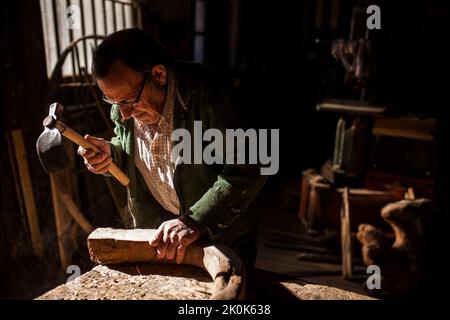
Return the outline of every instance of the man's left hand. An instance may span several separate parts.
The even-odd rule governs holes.
[[[176,263],[182,263],[187,247],[199,238],[201,234],[200,230],[191,223],[187,224],[186,221],[178,219],[174,219],[163,222],[159,227],[150,243],[151,247],[157,247],[157,259],[161,259],[165,258],[172,261],[176,256]]]

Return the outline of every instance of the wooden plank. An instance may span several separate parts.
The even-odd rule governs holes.
[[[351,223],[350,215],[349,198],[349,188],[345,187],[343,193],[342,197],[341,212],[341,237],[342,259],[342,274],[345,279],[349,278],[353,276],[353,259],[352,246],[351,229],[350,231]]]
[[[42,239],[39,226],[39,222],[36,207],[29,170],[22,131],[21,129],[10,131],[14,146],[18,170],[20,178],[22,193],[24,200],[30,234],[34,251],[37,257],[44,258],[44,252]]]
[[[24,232],[27,232],[28,228],[27,220],[25,211],[23,198],[22,196],[20,183],[18,175],[16,162],[14,158],[14,152],[10,135],[6,133],[6,137],[8,149],[8,153],[14,182],[15,190],[18,202],[22,225]]]
[[[63,171],[62,173],[49,173],[50,180],[52,199],[54,214],[55,223],[59,253],[61,266],[64,271],[69,264],[69,257],[66,250],[64,238],[67,233],[67,224],[64,223],[64,210],[58,196],[58,187],[59,185],[58,180],[58,176],[65,175]]]
[[[383,113],[385,111],[385,107],[376,106],[362,105],[364,104],[359,105],[348,102],[323,102],[325,103],[318,104],[315,108],[319,111],[329,111],[345,113],[356,114],[372,115],[372,116]]]
[[[58,195],[62,201],[62,202],[65,206],[67,210],[78,225],[88,234],[94,231],[94,228],[84,216],[70,195],[69,195],[64,192],[59,192]]]
[[[356,188],[354,189],[349,190],[348,188],[338,188],[337,191],[342,194],[346,192],[353,196],[372,196],[377,197],[375,196],[386,197],[392,197],[396,195],[393,191],[388,191],[374,190],[361,188],[361,189]]]

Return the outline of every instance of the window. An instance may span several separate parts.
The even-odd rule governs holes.
[[[133,0],[40,0],[40,6],[41,10],[48,76],[50,77],[61,53],[73,42],[85,36],[94,35],[106,35],[122,29],[141,26],[139,5]],[[62,67],[62,77],[72,76],[78,63],[80,68],[84,68],[90,73],[90,62],[92,59],[92,49],[102,40],[96,39],[88,39],[78,42],[76,48],[79,55],[69,53]]]

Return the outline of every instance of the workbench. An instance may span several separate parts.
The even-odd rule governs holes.
[[[198,300],[209,299],[212,292],[213,282],[208,273],[197,267],[182,265],[141,264],[127,264],[129,265],[106,266],[100,265],[95,267],[90,271],[67,283],[59,286],[37,298],[39,300],[123,300]],[[255,269],[247,280],[246,299],[299,300],[370,300],[370,297],[327,286],[313,284],[300,280],[287,279],[273,273],[259,269]]]

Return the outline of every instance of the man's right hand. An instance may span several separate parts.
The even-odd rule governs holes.
[[[109,167],[112,162],[111,153],[111,147],[109,143],[105,140],[101,138],[93,137],[86,134],[85,139],[86,139],[98,148],[102,152],[96,154],[93,150],[85,149],[81,145],[78,149],[78,154],[84,158],[84,162],[89,171],[98,174],[102,174],[107,172]]]

